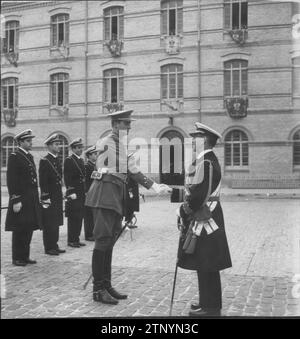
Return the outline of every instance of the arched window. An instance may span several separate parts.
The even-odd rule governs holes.
[[[162,35],[177,35],[182,33],[183,31],[183,1],[181,0],[165,0],[161,2],[161,31]]]
[[[53,47],[57,47],[68,46],[69,42],[69,14],[58,14],[51,17],[51,46]]]
[[[7,136],[6,138],[5,136],[1,142],[1,168],[6,168],[7,166],[9,155],[14,151],[17,146],[17,145],[13,137],[11,136]]]
[[[103,74],[104,78],[104,107],[110,107],[112,103],[113,104],[117,106],[118,104],[118,109],[122,109],[124,100],[124,69],[114,68],[112,69],[105,70]]]
[[[124,35],[124,11],[123,7],[119,6],[114,6],[116,7],[111,7],[104,10],[104,34],[105,40],[119,40],[123,39]]]
[[[2,109],[15,109],[18,105],[18,79],[13,77],[8,78],[4,79],[1,82],[1,90],[2,96],[1,94],[2,99],[1,102]]]
[[[293,139],[293,165],[296,166],[300,166],[300,130],[299,130],[294,134]]]
[[[168,64],[170,65],[165,65],[161,67],[161,95],[162,99],[184,98],[183,97],[183,66],[179,64]]]
[[[244,60],[232,60],[224,62],[224,97],[239,97],[247,95],[248,88],[248,61]]]
[[[230,132],[225,136],[225,167],[228,168],[244,167],[248,167],[249,163],[249,158],[248,139],[247,135],[242,131],[238,130],[234,130]]]
[[[57,73],[52,75],[51,75],[50,79],[51,83],[51,91],[50,95],[51,101],[51,106],[64,106],[68,104],[69,102],[69,75],[66,73]]]
[[[62,164],[63,164],[66,158],[69,154],[69,150],[68,141],[66,137],[60,134],[58,136],[61,143],[59,155],[58,156]]]
[[[19,22],[17,21],[9,21],[5,23],[5,35],[3,40],[2,49],[3,53],[16,53],[18,49],[19,33]]]

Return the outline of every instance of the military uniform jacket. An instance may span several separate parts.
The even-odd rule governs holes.
[[[33,157],[30,153],[26,154],[22,149],[18,148],[16,152],[13,153],[9,156],[7,170],[7,184],[9,196],[9,205],[6,220],[6,231],[29,230],[42,229],[41,207],[39,201],[37,176],[36,169]],[[13,205],[19,202],[23,203],[20,212],[16,213],[13,210]]]
[[[86,181],[86,192],[88,191],[93,181],[93,179],[91,177],[92,172],[95,170],[95,163],[94,163],[90,160],[89,159],[85,165]]]
[[[52,226],[58,226],[63,225],[63,205],[62,182],[62,166],[59,158],[55,157],[48,153],[45,157],[40,160],[39,169],[39,178],[41,194],[41,200],[46,200],[50,199],[51,205],[47,208],[42,208],[43,222],[44,228],[49,224]]]
[[[182,248],[184,238],[180,239],[178,254],[178,265],[183,268],[192,270],[213,271],[223,270],[232,266],[231,259],[226,236],[222,208],[219,199],[215,201],[208,201],[207,204],[210,208],[212,220],[218,228],[213,233],[208,234],[205,228],[202,229],[201,234],[197,238],[196,248],[194,254],[185,254]],[[192,165],[192,170],[187,173],[185,189],[188,194],[186,194],[184,203],[192,212],[191,216],[201,207],[207,195],[209,188],[210,173],[212,173],[211,183],[212,187],[211,192],[216,192],[221,180],[221,169],[217,158],[211,149],[203,156],[194,161]]]
[[[72,155],[66,158],[64,164],[64,179],[66,187],[66,197],[74,193],[78,196],[75,200],[68,200],[66,203],[66,208],[65,212],[67,217],[71,216],[78,217],[82,217],[84,212],[85,187],[85,168],[83,159],[79,159],[76,155],[72,154]]]
[[[127,182],[129,178],[148,189],[152,186],[153,181],[140,172],[139,168],[135,164],[133,160],[128,157],[126,146],[122,142],[116,134],[112,133],[97,143],[97,148],[99,151],[99,155],[96,164],[96,171],[104,167],[109,169],[109,173],[102,176],[101,180],[94,179],[86,197],[86,205],[91,207],[98,208],[112,209],[120,215],[122,216],[126,215]]]

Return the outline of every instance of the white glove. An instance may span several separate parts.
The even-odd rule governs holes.
[[[48,208],[51,204],[50,198],[46,200],[43,200],[42,203],[42,207],[44,208]]]
[[[77,195],[74,193],[68,196],[71,200],[73,200],[77,199]]]
[[[13,210],[16,214],[17,213],[21,210],[22,206],[22,203],[20,202],[13,205]]]
[[[154,182],[152,186],[151,187],[157,194],[166,193],[171,193],[172,191],[172,187],[171,189],[168,185],[164,184],[158,184]]]
[[[109,170],[108,168],[99,168],[98,171],[98,173],[105,174],[106,174],[110,171]]]

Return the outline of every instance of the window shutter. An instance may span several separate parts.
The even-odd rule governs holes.
[[[246,70],[242,70],[242,95],[247,95],[248,79],[248,71]]]
[[[168,95],[168,75],[166,74],[161,74],[161,93],[162,99],[167,99]]]
[[[105,17],[104,21],[105,33],[104,31],[105,40],[109,40],[111,39],[110,36],[110,17]]]
[[[121,75],[119,78],[119,101],[124,101],[124,77]]]
[[[180,7],[177,11],[177,34],[182,34],[183,32],[183,9],[181,8]]]
[[[179,73],[178,76],[178,89],[177,98],[183,98],[183,73]]]
[[[54,23],[52,25],[52,46],[56,46],[57,44],[57,25],[58,24]]]
[[[224,28],[229,30],[230,28],[231,30],[231,24],[230,20],[231,16],[230,9],[230,3],[225,3],[224,6]]]
[[[51,103],[52,105],[56,105],[56,82],[51,82],[51,101],[52,99]]]
[[[66,76],[66,81],[64,83],[64,104],[68,104],[69,102],[69,83],[68,76]]]
[[[224,96],[227,97],[227,96],[231,96],[230,76],[230,72],[229,70],[225,70],[224,73]]]
[[[69,45],[69,26],[70,24],[68,20],[66,23],[65,21],[65,45],[69,46],[67,45]]]
[[[15,98],[14,107],[18,107],[18,84],[16,79],[15,88]]]
[[[163,10],[162,13],[162,27],[161,25],[162,29],[162,35],[168,35],[168,14],[167,10]]]
[[[124,15],[120,15],[119,18],[119,39],[123,39],[124,37]]]

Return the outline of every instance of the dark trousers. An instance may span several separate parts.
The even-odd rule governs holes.
[[[211,308],[222,309],[222,294],[220,274],[219,271],[215,272],[207,272],[197,271],[198,280],[199,294],[199,301],[200,307],[205,309],[207,308]]]
[[[22,230],[20,231],[13,231],[12,234],[12,260],[24,260],[22,261],[29,259],[30,253],[30,245],[33,233],[33,230]]]
[[[53,250],[58,248],[59,232],[59,227],[60,226],[46,223],[48,224],[44,225],[43,232],[43,240],[45,251]]]
[[[93,214],[92,208],[85,206],[84,217],[84,225],[85,239],[93,237],[93,231],[94,227]]]
[[[68,237],[68,243],[78,243],[80,239],[79,239],[81,232],[82,226],[82,222],[83,218],[78,216],[74,217],[75,216],[71,216],[67,218]]]

